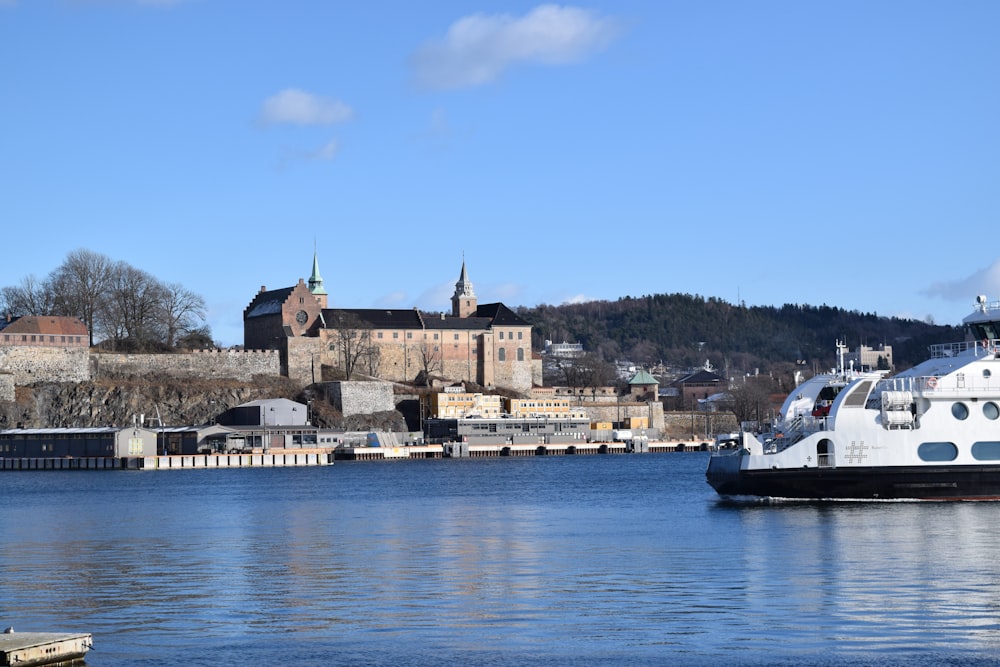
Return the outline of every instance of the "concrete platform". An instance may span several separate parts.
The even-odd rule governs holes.
[[[42,665],[67,665],[82,664],[84,656],[92,646],[92,635],[88,633],[73,634],[29,632],[5,632],[0,635],[0,665],[5,666],[32,667]]]

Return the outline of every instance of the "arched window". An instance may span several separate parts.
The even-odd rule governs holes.
[[[499,348],[498,351],[498,361],[505,361],[505,348]]]

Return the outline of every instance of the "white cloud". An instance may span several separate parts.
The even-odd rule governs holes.
[[[971,308],[977,295],[983,294],[988,296],[991,301],[1000,298],[1000,259],[991,265],[976,271],[964,278],[952,281],[945,281],[934,283],[920,292],[924,295],[938,297],[947,301],[968,303]]]
[[[573,296],[569,297],[563,301],[561,305],[574,304],[586,303],[594,300],[593,299],[582,294],[578,294]]]
[[[314,151],[308,155],[309,158],[315,160],[329,160],[334,158],[340,149],[340,144],[336,139],[330,141],[318,150]]]
[[[404,291],[394,291],[377,298],[375,301],[375,307],[380,308],[385,308],[394,309],[412,307],[408,302],[408,294]]]
[[[459,88],[479,85],[495,81],[507,68],[520,63],[537,63],[556,65],[578,62],[607,46],[621,31],[615,19],[601,17],[589,10],[573,7],[547,4],[539,6],[520,18],[505,14],[489,15],[475,14],[461,18],[452,24],[443,40],[429,41],[418,49],[412,60],[417,81],[422,86],[435,89]]]
[[[348,121],[353,115],[353,110],[341,101],[312,94],[299,89],[291,88],[282,91],[265,100],[261,114],[262,121],[267,124],[325,125]]]

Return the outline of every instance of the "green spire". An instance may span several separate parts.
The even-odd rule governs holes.
[[[308,284],[311,293],[315,295],[328,295],[323,286],[323,280],[320,274],[318,263],[318,256],[316,251],[314,249],[314,255],[312,273],[309,279]]]

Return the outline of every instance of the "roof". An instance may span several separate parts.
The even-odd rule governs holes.
[[[471,330],[482,331],[488,329],[491,324],[491,319],[483,317],[458,317],[446,315],[444,317],[438,316],[425,316],[424,322],[427,329],[436,330],[446,329],[447,330]]]
[[[502,303],[496,303],[478,305],[476,312],[476,317],[488,317],[492,322],[492,326],[530,326],[530,324],[512,311]]]
[[[283,305],[295,287],[289,287],[275,290],[259,292],[247,308],[245,312],[245,318],[250,318],[271,315],[281,314]]]
[[[468,330],[481,331],[498,326],[531,326],[501,303],[478,306],[475,316],[467,317],[436,314],[431,315],[422,313],[416,309],[389,310],[381,309],[324,309],[323,316],[326,329],[334,329],[339,316],[344,315],[353,316],[363,324],[375,328],[389,329]]]
[[[719,383],[724,381],[724,378],[709,371],[704,370],[700,370],[676,381],[675,384],[704,384]]]
[[[629,381],[629,385],[655,385],[660,383],[650,374],[644,370],[639,370]]]
[[[47,335],[78,335],[85,336],[89,335],[86,325],[77,317],[59,316],[23,316],[1,324],[0,328],[6,333],[40,334]]]
[[[285,398],[273,398],[271,399],[260,399],[243,403],[237,406],[237,408],[256,407],[261,406],[265,407],[279,405],[285,405],[306,407],[305,405]]]
[[[357,318],[360,324],[368,325],[374,328],[393,329],[422,329],[421,314],[415,309],[354,309],[342,308],[338,309],[323,309],[324,328],[336,330],[339,317]]]

